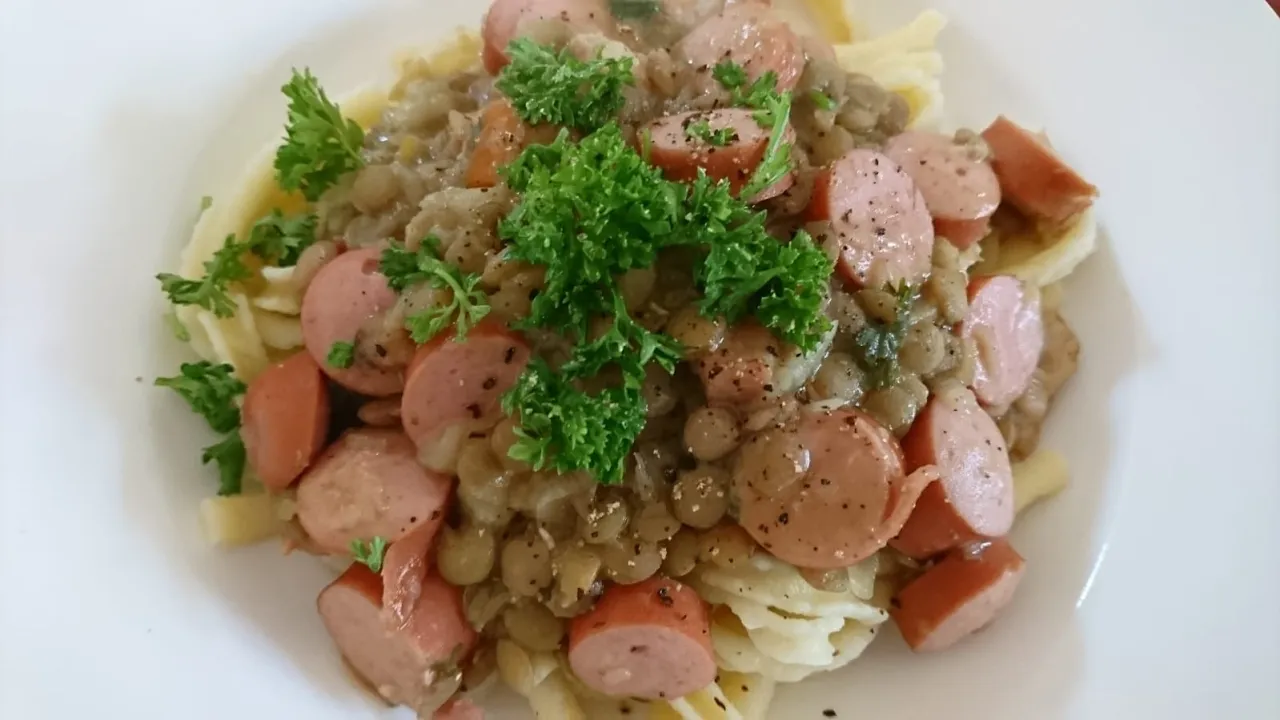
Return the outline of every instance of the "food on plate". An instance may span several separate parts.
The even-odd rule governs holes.
[[[317,598],[318,614],[345,662],[382,698],[427,718],[482,718],[489,679],[500,678],[542,718],[767,718],[774,688],[852,664],[891,621],[916,652],[941,650],[992,623],[1015,596],[1027,564],[1007,539],[1019,510],[1066,487],[1066,461],[1038,443],[1055,399],[1077,369],[1080,344],[1061,314],[1062,280],[1095,248],[1094,189],[1040,135],[999,116],[986,130],[942,131],[937,12],[879,38],[855,38],[837,3],[811,1],[812,17],[780,0],[493,0],[479,34],[461,33],[433,56],[405,58],[397,84],[335,103],[309,71],[296,71],[283,88],[289,103],[284,142],[253,168],[229,202],[206,203],[178,272],[159,275],[175,333],[203,358],[156,382],[175,391],[217,434],[201,459],[219,470],[218,496],[201,504],[201,521],[212,542],[238,546],[278,535],[287,550],[318,556],[342,573]]]

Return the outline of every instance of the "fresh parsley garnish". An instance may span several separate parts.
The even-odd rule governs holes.
[[[226,434],[240,425],[240,412],[234,400],[246,391],[246,385],[234,376],[234,368],[227,364],[215,365],[205,360],[194,363],[182,363],[178,376],[157,378],[154,382],[155,386],[170,388],[180,395],[196,413],[203,417],[215,432]]]
[[[245,248],[237,242],[234,235],[229,235],[224,241],[223,247],[214,253],[213,257],[204,263],[205,276],[197,281],[169,273],[157,274],[156,279],[160,282],[162,290],[174,305],[197,305],[222,318],[232,317],[237,307],[226,291],[230,283],[248,278],[250,273],[241,258]]]
[[[204,448],[202,455],[202,464],[216,463],[219,473],[219,484],[218,495],[227,496],[240,494],[242,490],[242,481],[246,464],[246,451],[240,432],[237,430],[227,435],[223,440],[211,446]]]
[[[825,93],[817,90],[812,90],[809,96],[815,106],[824,111],[834,111],[838,106],[834,99]]]
[[[213,201],[212,196],[206,195],[201,197],[199,209],[201,214],[202,213],[212,207]]]
[[[681,240],[676,232],[684,186],[666,181],[661,171],[645,162],[625,141],[617,124],[611,123],[574,145],[563,130],[553,144],[529,147],[503,171],[510,187],[521,196],[521,201],[499,225],[499,235],[509,243],[509,258],[547,267],[544,289],[534,298],[526,325],[554,330],[576,339],[585,338],[591,318],[613,313],[612,289],[615,277],[631,269],[653,266],[660,248]]]
[[[353,538],[350,548],[353,559],[365,565],[374,573],[380,573],[382,569],[385,555],[388,545],[386,539],[380,536],[375,536],[368,542]]]
[[[467,273],[439,258],[439,239],[430,236],[422,240],[416,253],[398,245],[386,248],[381,257],[380,270],[392,288],[401,292],[414,285],[425,282],[434,288],[448,291],[450,298],[447,303],[429,307],[406,318],[405,325],[415,343],[423,344],[451,325],[455,325],[456,337],[460,340],[491,311],[487,296],[479,286],[481,276]]]
[[[894,385],[899,375],[898,358],[899,352],[909,326],[910,311],[918,295],[918,289],[904,283],[897,288],[889,287],[885,289],[894,295],[896,300],[895,319],[891,324],[871,319],[856,335],[854,341],[859,351],[857,360],[866,373],[871,387],[876,390]]]
[[[579,389],[566,376],[555,373],[542,358],[535,358],[527,367],[515,386],[503,397],[503,408],[508,415],[518,416],[517,441],[510,450],[511,457],[524,461],[536,468],[551,468],[563,473],[584,470],[591,472],[600,483],[615,484],[622,480],[626,457],[645,423],[645,405],[638,389],[626,386],[607,388],[594,395]]]
[[[723,147],[739,139],[737,133],[731,128],[723,128],[713,129],[710,124],[705,118],[689,123],[685,128],[686,137],[712,146]]]
[[[277,151],[274,165],[279,186],[286,191],[300,190],[307,200],[315,201],[344,175],[365,165],[361,154],[364,132],[357,123],[343,116],[339,107],[329,99],[308,68],[300,72],[295,69],[291,79],[281,90],[289,99],[285,141]]]
[[[282,267],[295,265],[302,252],[316,241],[317,216],[309,212],[287,218],[277,209],[273,209],[270,213],[257,221],[251,229],[246,244],[249,250],[267,262]]]
[[[792,100],[790,92],[777,92],[777,74],[769,70],[752,82],[744,67],[726,58],[713,68],[713,76],[731,95],[731,104],[755,109],[754,118],[761,127],[770,131],[770,139],[765,152],[751,179],[741,191],[740,196],[749,199],[781,180],[791,171],[790,145],[784,142],[786,132],[790,119]]]
[[[201,415],[215,432],[226,435],[222,441],[204,449],[201,460],[205,465],[213,461],[218,465],[220,477],[219,495],[239,494],[245,463],[245,449],[238,430],[241,420],[240,411],[234,400],[246,391],[246,385],[233,375],[234,369],[228,364],[215,365],[206,361],[181,364],[179,376],[157,378],[154,385],[172,389],[180,395],[197,414]]]
[[[765,216],[732,195],[728,181],[713,181],[704,173],[691,185],[668,181],[625,142],[618,125],[611,123],[573,145],[564,132],[550,145],[528,147],[504,172],[508,184],[522,199],[499,227],[511,258],[545,267],[546,279],[523,326],[556,331],[574,343],[569,358],[557,369],[535,360],[503,401],[506,413],[519,418],[520,428],[512,454],[539,469],[550,467],[562,472],[585,470],[604,483],[619,482],[625,456],[644,424],[645,406],[641,390],[647,366],[655,364],[671,372],[682,354],[673,338],[647,330],[628,314],[614,279],[632,268],[651,267],[661,249],[688,244],[707,249],[698,267],[698,284],[705,294],[703,312],[737,319],[752,313],[782,338],[807,350],[815,346],[831,324],[821,312],[832,264],[803,232],[786,244],[765,231]],[[619,383],[592,395],[578,384],[608,369],[618,370]],[[611,323],[594,337],[588,330],[603,317]]]
[[[609,0],[610,11],[615,18],[621,20],[641,20],[649,18],[658,13],[660,9],[659,0]]]
[[[354,359],[355,347],[354,343],[345,341],[339,341],[332,344],[326,356],[326,362],[329,366],[340,369],[345,369],[349,368],[353,365]]]
[[[165,321],[175,338],[181,342],[189,342],[191,338],[188,330],[182,321],[178,317],[176,311],[172,309],[163,316]]]
[[[527,123],[533,125],[548,123],[590,132],[615,119],[625,102],[624,88],[635,83],[631,57],[580,60],[567,49],[557,51],[526,38],[517,38],[508,45],[506,52],[511,61],[501,71],[496,81],[497,88],[508,97],[518,116]]]
[[[752,210],[730,196],[727,186],[701,176],[691,188],[691,220],[713,239],[709,251],[698,267],[698,282],[704,293],[700,311],[708,317],[722,316],[732,323],[750,314],[783,339],[805,350],[812,349],[829,329],[830,321],[821,313],[833,263],[805,232],[798,232],[790,242],[780,242],[765,230],[765,213]]]

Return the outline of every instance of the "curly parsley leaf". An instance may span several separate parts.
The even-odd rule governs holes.
[[[237,242],[234,235],[229,235],[224,241],[223,247],[214,253],[213,257],[204,263],[205,276],[197,281],[169,273],[160,273],[156,277],[169,301],[175,305],[195,305],[203,308],[222,318],[233,317],[237,306],[227,293],[227,288],[233,282],[246,279],[251,275],[241,258],[246,248]]]
[[[204,417],[214,432],[229,433],[240,425],[240,412],[234,400],[246,391],[246,385],[234,376],[234,368],[227,364],[215,365],[206,361],[195,363],[182,363],[179,376],[156,378],[155,386],[170,388],[179,394],[196,413]]]
[[[567,49],[557,51],[526,38],[517,38],[509,44],[506,51],[510,61],[501,71],[496,81],[496,87],[509,98],[518,116],[527,123],[533,125],[548,123],[590,132],[615,119],[625,102],[624,88],[635,83],[631,57],[580,60]]]
[[[894,322],[888,323],[872,320],[856,334],[854,341],[859,353],[856,359],[867,374],[872,389],[879,389],[892,386],[899,376],[898,355],[910,323],[910,311],[918,295],[918,288],[903,283],[895,289],[891,286],[885,289],[894,295],[896,301]]]
[[[726,182],[712,182],[704,174],[691,187],[688,220],[693,227],[702,228],[703,238],[712,238],[709,251],[698,266],[697,279],[704,293],[700,311],[708,317],[722,316],[733,323],[750,314],[783,339],[806,351],[815,347],[831,324],[821,312],[833,263],[803,230],[787,244],[767,234],[764,213],[752,210],[730,196]]]
[[[392,288],[402,292],[411,286],[424,282],[439,290],[448,290],[448,303],[433,306],[406,317],[405,325],[415,343],[423,344],[451,325],[455,326],[456,338],[460,340],[488,314],[491,308],[486,295],[479,285],[481,277],[477,274],[467,273],[439,258],[439,238],[427,237],[421,243],[416,253],[401,246],[393,246],[384,250],[381,257],[380,270]]]
[[[653,266],[659,249],[680,239],[676,232],[684,187],[664,180],[661,171],[645,162],[624,140],[619,127],[612,123],[574,145],[565,131],[550,145],[529,147],[503,171],[510,187],[522,196],[519,205],[499,224],[499,236],[508,241],[510,258],[547,267],[544,288],[534,299],[526,325],[554,330],[576,338],[585,337],[591,318],[612,312],[611,289],[615,277],[631,269]]]
[[[611,13],[617,20],[641,20],[649,18],[657,14],[660,10],[660,0],[610,0],[609,5]]]
[[[332,344],[326,356],[326,363],[331,367],[342,369],[350,368],[354,363],[355,346],[353,342],[339,341]]]
[[[512,457],[528,463],[537,470],[550,468],[560,472],[589,471],[603,484],[616,484],[622,481],[626,456],[645,423],[645,404],[638,389],[624,386],[605,389],[594,395],[576,388],[569,379],[554,372],[541,358],[532,361],[514,386],[503,398],[503,409],[509,415],[518,416],[517,440],[509,452]]]
[[[593,377],[612,364],[621,368],[624,386],[638,390],[643,383],[648,365],[655,362],[670,374],[682,357],[683,348],[674,338],[647,330],[628,315],[621,294],[615,289],[613,293],[613,322],[609,329],[593,340],[578,345],[567,362],[559,370],[570,379]]]
[[[308,68],[299,73],[295,68],[291,79],[281,90],[289,99],[285,141],[277,151],[274,165],[279,186],[288,191],[300,190],[306,199],[314,202],[344,175],[365,165],[361,154],[364,132],[357,123],[343,116],[339,107],[329,99]]]
[[[750,199],[782,179],[791,171],[790,145],[785,142],[786,133],[790,118],[792,100],[790,92],[777,92],[777,74],[772,71],[767,71],[754,81],[750,81],[745,68],[731,60],[725,58],[713,68],[713,76],[731,95],[731,104],[755,109],[754,118],[761,127],[770,130],[770,140],[762,159],[749,183],[741,190],[741,197]]]
[[[739,135],[731,128],[723,128],[713,129],[708,121],[704,118],[690,123],[684,128],[686,136],[693,140],[717,147],[723,147],[737,140]]]
[[[286,217],[277,209],[273,209],[270,213],[257,221],[250,230],[249,238],[245,244],[249,250],[267,262],[282,267],[295,266],[302,252],[316,241],[317,215],[309,213]]]
[[[221,441],[204,449],[202,455],[202,464],[216,463],[219,473],[219,486],[218,495],[223,496],[238,495],[242,490],[242,480],[246,465],[246,450],[241,436],[238,430],[229,434]]]
[[[382,569],[386,551],[388,546],[386,539],[380,536],[374,536],[370,541],[364,541],[353,539],[350,546],[351,555],[355,561],[364,564],[374,573],[380,573]]]

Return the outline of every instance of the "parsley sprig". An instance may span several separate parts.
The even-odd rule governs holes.
[[[899,373],[898,356],[910,322],[910,311],[918,295],[918,288],[903,283],[895,289],[891,286],[885,289],[894,295],[896,301],[894,322],[888,323],[872,319],[856,334],[854,341],[859,353],[857,360],[867,374],[871,387],[877,389],[889,387],[897,380]]]
[[[350,545],[350,551],[354,560],[365,565],[374,573],[380,573],[382,569],[388,544],[385,538],[379,536],[375,536],[368,541],[363,541],[359,539],[353,539]]]
[[[745,68],[731,60],[725,58],[713,68],[713,76],[731,95],[731,104],[755,109],[754,118],[761,127],[770,131],[770,140],[761,161],[751,179],[742,190],[741,197],[749,199],[783,179],[791,169],[790,145],[785,142],[786,132],[790,119],[792,100],[790,92],[777,92],[777,74],[769,70],[751,82]]]
[[[344,175],[363,166],[364,161],[360,153],[365,133],[357,123],[343,116],[338,105],[330,100],[308,68],[300,72],[295,69],[289,82],[281,88],[289,101],[285,141],[277,151],[274,164],[279,186],[286,191],[300,190],[307,200],[314,202]]]
[[[509,98],[519,118],[532,125],[549,123],[588,132],[596,129],[615,119],[625,102],[624,88],[635,83],[632,69],[633,61],[631,57],[579,60],[567,48],[557,51],[527,38],[517,38],[508,45],[506,52],[510,61],[499,74],[495,86]]]
[[[703,118],[690,123],[685,128],[685,135],[691,139],[716,147],[723,147],[737,140],[738,136],[735,130],[729,127],[713,129],[707,119]]]
[[[201,279],[193,280],[169,273],[160,273],[156,277],[170,302],[176,305],[197,305],[221,318],[233,317],[237,308],[227,291],[230,283],[249,278],[250,272],[241,259],[246,247],[236,241],[235,235],[229,235],[224,241],[223,247],[216,251],[211,259],[204,263],[205,275]]]
[[[176,376],[156,378],[154,385],[172,389],[181,396],[196,413],[203,417],[214,431],[226,435],[221,441],[204,449],[201,460],[205,464],[212,462],[217,464],[220,476],[219,495],[239,494],[246,461],[246,453],[239,431],[242,416],[235,400],[247,390],[245,384],[235,377],[232,366],[225,364],[218,365],[205,361],[195,363],[185,363],[180,366],[180,374]]]
[[[312,213],[304,213],[287,218],[279,209],[273,209],[270,213],[257,221],[252,227],[245,245],[247,250],[262,258],[265,262],[281,267],[295,266],[302,252],[316,241],[317,216]]]
[[[455,326],[456,337],[460,340],[491,311],[488,298],[479,286],[481,276],[467,273],[439,258],[439,239],[433,236],[423,239],[416,253],[398,245],[385,248],[381,257],[380,270],[387,280],[390,287],[401,292],[412,286],[425,282],[434,288],[448,291],[451,297],[447,303],[426,308],[406,318],[405,325],[415,343],[423,344],[451,325]]]

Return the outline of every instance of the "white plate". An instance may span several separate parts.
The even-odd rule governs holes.
[[[1084,341],[1083,370],[1058,409],[1047,444],[1067,452],[1075,475],[1069,492],[1025,517],[1014,538],[1031,565],[1017,604],[994,628],[946,655],[912,657],[891,637],[847,672],[785,690],[773,714],[807,720],[832,707],[840,718],[1280,718],[1280,624],[1277,620],[1280,402],[1277,374],[1280,241],[1280,23],[1262,1],[937,0],[952,21],[943,42],[950,121],[981,125],[998,112],[1049,126],[1063,153],[1102,189],[1106,245],[1072,280],[1068,313]],[[183,355],[161,324],[162,300],[151,275],[173,267],[201,195],[225,193],[246,160],[282,127],[283,103],[276,91],[292,65],[310,65],[335,94],[387,73],[390,52],[478,18],[484,3],[346,0],[10,2],[0,8],[0,299],[0,447],[0,572],[0,717],[366,718],[382,712],[348,683],[312,608],[327,573],[303,559],[281,559],[273,548],[224,555],[202,545],[195,521],[195,504],[214,487],[197,454],[208,439],[199,421],[149,380],[171,372]],[[866,0],[859,12],[876,27],[908,17],[921,3]]]

